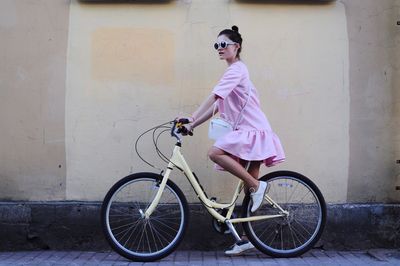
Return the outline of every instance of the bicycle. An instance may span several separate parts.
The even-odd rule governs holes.
[[[168,163],[166,169],[159,174],[149,172],[135,173],[123,178],[113,185],[104,198],[101,209],[101,220],[104,233],[108,242],[117,253],[131,260],[145,262],[158,260],[167,256],[174,251],[182,240],[188,224],[189,214],[188,206],[185,196],[176,184],[170,180],[170,175],[174,168],[181,170],[189,181],[201,202],[215,220],[214,227],[222,233],[230,232],[238,242],[241,238],[233,225],[240,222],[249,240],[259,251],[274,257],[296,257],[311,249],[321,236],[326,222],[326,208],[325,201],[318,187],[308,178],[298,173],[290,171],[278,171],[265,174],[260,180],[267,181],[270,188],[264,199],[263,204],[256,212],[251,213],[251,200],[249,194],[245,194],[242,204],[241,218],[235,218],[233,214],[239,194],[243,191],[243,182],[239,180],[230,203],[219,203],[214,199],[208,197],[195,174],[190,168],[181,152],[182,142],[182,136],[178,132],[182,127],[184,123],[171,121],[169,126],[165,123],[147,131],[138,138],[135,145],[137,151],[137,144],[140,137],[153,129],[153,139],[158,155]],[[177,139],[173,152],[170,158],[161,153],[157,146],[158,139],[163,132],[171,131],[171,136]],[[164,129],[156,138],[155,133],[157,129]],[[140,158],[146,162],[137,152]]]

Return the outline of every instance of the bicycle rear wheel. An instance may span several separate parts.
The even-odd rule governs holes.
[[[255,221],[243,223],[244,229],[249,239],[253,244],[257,248],[265,254],[275,257],[293,257],[301,255],[313,247],[315,243],[319,240],[326,222],[326,206],[325,201],[321,193],[315,184],[306,177],[298,173],[289,171],[276,171],[263,176],[260,180],[267,181],[270,188],[268,194],[282,209],[289,212],[289,216]],[[248,194],[243,201],[242,217],[247,217],[265,215],[273,215],[280,214],[280,210],[275,207],[264,199],[263,203],[259,209],[254,213],[250,211],[252,203]]]
[[[188,211],[187,202],[181,190],[170,180],[168,180],[158,205],[150,217],[146,219],[143,215],[153,200],[158,190],[162,176],[152,173],[138,173],[123,178],[112,187],[107,194],[103,202],[101,210],[101,217],[104,233],[108,242],[115,251],[121,255],[131,260],[144,262],[158,260],[168,255],[175,250],[183,238],[188,222]]]

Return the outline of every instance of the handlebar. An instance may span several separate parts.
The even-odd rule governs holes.
[[[189,124],[190,123],[189,119],[185,118],[181,118],[183,119],[179,119],[178,122],[184,124]]]
[[[191,136],[193,136],[193,132],[191,131],[187,131],[187,130],[184,126],[185,124],[189,124],[191,122],[187,119],[179,119],[178,121],[174,120],[173,122],[173,126],[171,130],[171,136],[177,138],[180,142],[181,138],[178,134],[182,133],[187,134]]]

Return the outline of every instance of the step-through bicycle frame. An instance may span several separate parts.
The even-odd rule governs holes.
[[[272,215],[264,215],[241,218],[236,218],[230,219],[233,212],[239,195],[243,189],[243,181],[239,180],[238,184],[234,192],[231,203],[219,203],[209,199],[207,197],[190,168],[181,152],[181,140],[178,135],[174,134],[178,141],[175,145],[174,150],[164,174],[158,190],[152,202],[143,215],[145,218],[149,218],[157,206],[170,175],[175,166],[182,170],[194,189],[201,202],[208,211],[214,218],[228,226],[231,232],[238,241],[241,239],[232,224],[273,218],[286,217],[289,215],[289,211],[284,210],[271,198],[266,193],[265,200],[280,211],[280,214]],[[218,209],[228,209],[226,216],[223,216],[215,210]]]

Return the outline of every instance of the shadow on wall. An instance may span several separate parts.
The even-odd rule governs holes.
[[[297,5],[301,4],[306,5],[315,5],[328,4],[328,3],[336,1],[337,0],[234,0],[239,3],[250,4],[285,4],[290,5],[294,4]],[[79,0],[80,2],[85,3],[94,3],[109,4],[117,4],[119,3],[124,4],[128,3],[137,4],[166,4],[171,2],[175,0]]]

